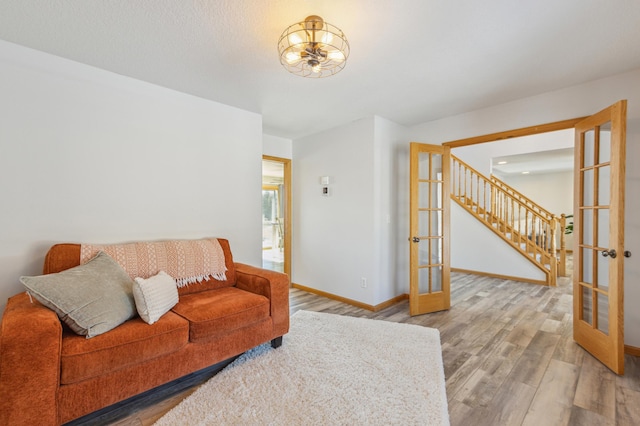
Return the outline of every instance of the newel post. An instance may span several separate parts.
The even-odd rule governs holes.
[[[559,220],[560,224],[559,229],[561,230],[560,239],[560,249],[559,268],[558,272],[560,276],[566,276],[566,238],[565,234],[566,226],[566,216],[563,212]]]

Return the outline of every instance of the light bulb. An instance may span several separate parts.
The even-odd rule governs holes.
[[[322,43],[327,44],[331,43],[332,39],[333,41],[333,37],[332,33],[328,32],[324,32],[324,33],[321,38]]]
[[[289,52],[285,55],[285,59],[288,64],[292,64],[299,61],[301,58],[301,56],[299,52]]]
[[[330,51],[327,55],[327,59],[329,60],[333,60],[337,62],[341,62],[345,61],[345,57],[344,53],[338,50],[334,50],[336,51]]]
[[[289,42],[292,45],[296,45],[302,43],[303,40],[302,39],[296,32],[292,33],[288,36]]]
[[[312,72],[316,73],[320,73],[321,71],[321,64],[318,63],[318,64],[313,65],[311,68]]]

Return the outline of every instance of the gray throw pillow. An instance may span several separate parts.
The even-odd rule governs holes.
[[[137,314],[132,289],[133,281],[117,262],[103,252],[99,252],[96,256],[84,264],[58,273],[39,276],[23,276],[19,279],[25,286],[30,294],[41,303],[56,312],[60,319],[79,335],[84,335],[88,338],[96,336],[114,328]]]

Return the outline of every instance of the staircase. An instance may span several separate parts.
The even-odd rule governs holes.
[[[545,273],[547,285],[556,287],[559,263],[556,253],[556,235],[559,229],[565,228],[559,226],[559,219],[554,215],[496,177],[487,178],[452,154],[451,180],[452,184],[451,198],[490,229],[538,268]]]

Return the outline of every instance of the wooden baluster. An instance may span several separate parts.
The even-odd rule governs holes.
[[[488,220],[487,211],[487,190],[488,182],[485,181],[484,183],[483,192],[483,202],[484,216],[485,220]]]
[[[460,192],[461,194],[460,185],[460,174],[461,176],[460,168],[461,166],[459,162],[457,162],[456,185],[457,183],[457,198],[460,199]]]
[[[557,286],[558,266],[558,261],[556,257],[556,226],[557,222],[555,217],[553,217],[553,220],[549,223],[551,236],[551,252],[552,256],[550,258],[550,275],[549,286]]]
[[[472,204],[473,200],[473,176],[474,172],[470,170],[469,174],[468,185],[468,191],[469,189],[467,204],[470,206]]]
[[[526,244],[528,245],[529,243],[529,236],[530,232],[529,223],[528,213],[529,213],[528,209],[523,205],[524,216],[523,221],[524,230],[523,235]]]
[[[455,166],[456,162],[455,159],[451,158],[451,168],[450,166],[451,174],[451,185],[450,190],[452,195],[457,198],[456,195],[457,195],[455,191],[456,185],[456,175]]]
[[[503,192],[501,190],[500,195],[500,206],[499,204],[500,212],[500,226],[501,232],[504,232],[505,220],[505,209],[506,211],[505,204],[505,197]]]
[[[522,205],[519,205],[518,212],[518,246],[520,247],[523,241],[522,240],[523,236],[522,227]]]
[[[513,242],[514,234],[513,232],[514,228],[514,218],[515,220],[514,211],[515,207],[513,198],[511,198],[510,209],[510,225],[511,239]]]
[[[492,218],[491,223],[493,223],[493,218],[495,218],[496,212],[496,186],[492,185],[491,188],[491,195],[490,193],[491,199],[491,212]]]

